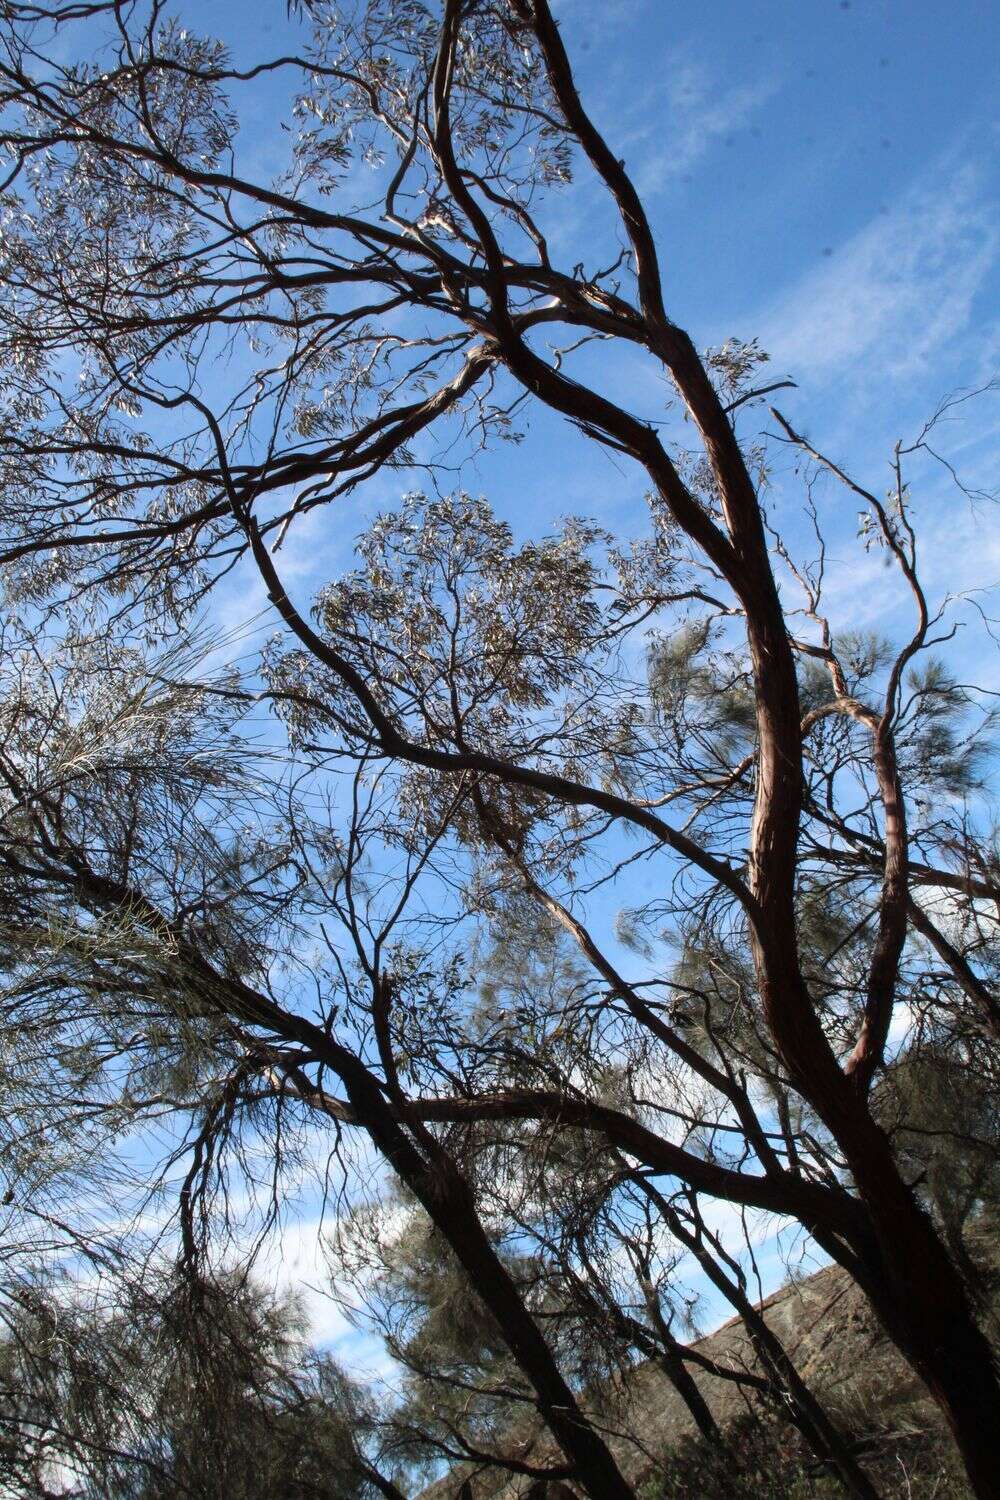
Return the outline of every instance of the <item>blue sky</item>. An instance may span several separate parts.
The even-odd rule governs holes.
[[[944,395],[989,380],[1000,364],[995,95],[999,32],[992,6],[979,0],[722,0],[711,7],[651,0],[553,0],[585,101],[644,194],[658,236],[670,314],[703,346],[756,335],[772,357],[771,373],[798,381],[780,400],[790,417],[875,490],[886,484],[892,443],[913,434]],[[484,456],[463,475],[466,488],[484,491],[518,532],[545,531],[567,513],[588,514],[625,535],[645,526],[642,480],[590,446],[554,415],[537,414],[523,446]],[[1000,572],[1000,545],[992,513],[955,497],[939,471],[917,470],[914,506],[925,537],[923,560],[932,595],[992,585]],[[841,624],[903,628],[906,600],[879,560],[856,546],[856,504],[831,490],[821,500],[833,543],[830,591]],[[405,483],[389,474],[332,517],[315,512],[280,554],[285,581],[305,607],[315,589],[351,562],[351,539],[374,511],[394,505]],[[229,1],[176,7],[192,28],[223,36],[241,64],[294,48],[296,29],[280,0],[250,7]],[[971,482],[989,488],[998,448],[997,404],[985,398],[962,409],[943,445]],[[275,81],[247,96],[240,146],[242,170],[267,175],[279,167],[287,140],[277,129],[285,90]],[[554,200],[550,223],[554,253],[571,266],[608,232],[603,208],[585,187]],[[602,367],[598,351],[593,373],[652,415],[667,395],[657,375],[630,354]],[[322,1278],[309,1211],[282,1239],[284,1281]],[[226,629],[237,629],[264,608],[263,592],[248,574],[227,586],[219,610]],[[342,1322],[314,1299],[317,1326],[346,1356],[374,1357],[372,1348],[344,1336]],[[790,475],[778,496],[794,517],[801,497]],[[781,1269],[772,1245],[766,1256],[774,1279]]]
[[[695,327],[756,310],[839,254],[851,238],[893,210],[901,197],[937,174],[944,160],[952,165],[991,154],[989,112],[996,79],[996,18],[988,4],[899,3],[895,0],[809,0],[806,4],[731,2],[707,7],[661,4],[567,5],[567,40],[577,31],[585,85],[590,72],[609,127],[637,132],[622,150],[631,165],[643,157],[642,174],[658,208],[677,296]],[[603,54],[599,73],[590,59]]]
[[[966,0],[946,7],[923,0],[726,0],[708,8],[647,0],[562,0],[555,6],[586,103],[641,187],[656,228],[670,313],[703,346],[756,335],[773,360],[768,374],[794,376],[800,389],[780,394],[781,406],[822,446],[849,463],[862,481],[881,490],[893,441],[915,432],[943,395],[987,381],[1000,365],[996,198],[998,27],[989,4]],[[576,437],[561,419],[536,412],[522,449],[508,447],[475,463],[462,477],[468,489],[483,490],[519,531],[549,527],[567,512],[593,514],[616,532],[643,525],[640,481]],[[284,550],[284,569],[305,593],[350,562],[350,539],[373,511],[394,505],[403,483],[391,475],[352,500],[351,514],[300,528],[298,545]],[[180,13],[199,29],[226,37],[240,63],[292,49],[301,36],[280,3],[255,7],[256,26],[246,27],[246,8],[225,0]],[[932,506],[923,517],[933,554],[946,538],[953,586],[984,585],[1000,572],[1000,547],[983,548],[982,518],[949,505],[946,532]],[[282,161],[288,139],[275,127],[287,97],[283,81],[241,95],[241,166],[266,176]],[[554,251],[570,265],[612,229],[605,205],[583,184],[554,199],[547,222]],[[997,402],[972,405],[948,431],[966,476],[987,488],[996,450]],[[633,356],[598,373],[618,387],[627,383],[635,409],[655,415],[666,394],[659,376]],[[242,580],[225,615],[233,624],[253,600]],[[938,476],[928,475],[929,499],[945,493]]]

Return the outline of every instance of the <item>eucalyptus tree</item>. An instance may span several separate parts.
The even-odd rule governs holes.
[[[882,1083],[897,1068],[889,1037],[896,1008],[918,1019],[915,1047],[946,1042],[968,1066],[994,1055],[997,861],[982,790],[989,702],[933,656],[950,638],[920,580],[909,481],[934,452],[927,431],[894,449],[889,495],[863,485],[776,410],[765,440],[740,425],[775,388],[752,339],[701,355],[671,314],[654,235],[632,176],[586,110],[549,0],[374,0],[302,6],[299,49],[243,67],[160,5],[11,2],[0,17],[0,141],[5,157],[1,330],[0,558],[11,624],[2,757],[7,1029],[18,1082],[10,1192],[73,1167],[73,1148],[164,1112],[193,1123],[175,1146],[184,1263],[205,1255],[211,1195],[234,1155],[260,1181],[260,1152],[283,1158],[290,1118],[365,1134],[423,1209],[476,1289],[517,1367],[509,1402],[537,1406],[575,1480],[593,1497],[628,1493],[619,1466],[497,1244],[543,1227],[570,1174],[547,1176],[546,1141],[575,1133],[606,1156],[605,1199],[645,1183],[674,1233],[693,1195],[796,1221],[854,1277],[948,1419],[977,1493],[988,1494],[1000,1459],[997,1370],[964,1274],[910,1180]],[[648,493],[648,528],[625,542],[580,519],[523,542],[483,499],[440,492],[443,474],[543,411],[628,467]],[[879,549],[908,592],[914,625],[898,645],[849,633],[827,612],[829,562],[813,494],[820,473],[862,505],[862,546]],[[528,902],[574,943],[588,980],[492,1010],[469,975],[470,926]],[[278,632],[248,671],[194,672],[168,645],[234,576],[263,585]],[[285,563],[295,537],[354,534],[347,499],[396,471],[408,497],[361,536],[356,568],[301,599]],[[262,81],[288,80],[291,124],[282,171],[264,181],[239,155],[240,100]],[[603,201],[608,229],[556,256],[552,213],[574,177]],[[668,381],[676,408],[658,422],[635,416],[613,373],[622,348]],[[601,923],[608,888],[618,891],[634,977]],[[786,540],[800,514],[817,525],[811,558]],[[266,709],[273,725],[262,741],[249,726]]]

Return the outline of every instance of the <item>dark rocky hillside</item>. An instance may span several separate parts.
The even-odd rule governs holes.
[[[878,1327],[861,1293],[840,1268],[832,1266],[783,1287],[761,1304],[767,1323],[778,1334],[809,1386],[821,1397],[843,1433],[849,1434],[880,1494],[916,1500],[960,1500],[968,1493],[936,1407]],[[638,1365],[625,1382],[588,1404],[600,1415],[619,1465],[644,1500],[694,1500],[700,1496],[737,1496],[745,1500],[806,1500],[843,1494],[841,1482],[821,1471],[778,1412],[761,1412],[748,1388],[689,1366],[732,1444],[728,1461],[720,1468],[699,1440],[691,1416],[662,1371],[652,1362]],[[462,1467],[425,1490],[422,1500],[565,1500],[577,1493],[570,1487]],[[755,1359],[741,1322],[735,1318],[690,1347],[725,1369],[754,1371]],[[524,1429],[511,1442],[510,1455],[539,1468],[555,1458],[549,1439]]]

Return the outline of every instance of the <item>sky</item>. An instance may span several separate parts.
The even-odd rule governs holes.
[[[796,380],[780,401],[791,420],[877,492],[885,487],[893,442],[914,436],[942,398],[1000,374],[999,225],[996,209],[998,27],[992,4],[979,0],[719,0],[711,6],[660,0],[552,0],[585,102],[642,191],[657,236],[670,315],[703,347],[756,336],[770,355],[769,377]],[[485,491],[519,534],[547,529],[566,513],[594,515],[613,532],[629,533],[643,524],[642,479],[582,442],[557,416],[533,417],[527,443],[479,459],[463,477],[467,488]],[[915,473],[914,508],[923,530],[923,565],[932,593],[989,588],[1000,574],[1000,542],[992,514],[949,489],[944,472],[926,466]],[[906,601],[878,559],[855,546],[856,504],[830,489],[821,500],[834,542],[830,598],[842,622],[897,628],[905,622]],[[314,1219],[306,1208],[266,1255],[270,1271],[284,1285],[306,1284],[316,1333],[352,1363],[377,1363],[376,1350],[347,1330],[341,1313],[316,1290],[324,1276]],[[351,514],[334,530],[307,521],[282,553],[284,577],[302,601],[351,560],[351,538],[368,515],[398,500],[400,482],[390,474],[352,502]],[[226,38],[240,64],[285,50],[296,37],[281,0],[205,0],[175,9],[198,30]],[[985,396],[955,409],[942,443],[971,485],[991,487],[1000,431],[997,399]],[[285,143],[276,128],[282,89],[276,84],[257,90],[242,119],[241,156],[260,173],[277,167]],[[583,191],[553,205],[553,256],[572,266],[596,229],[598,207]],[[633,410],[654,414],[665,390],[647,366],[626,356],[597,375],[627,392]],[[244,576],[221,597],[219,621],[233,631],[264,609],[263,594]],[[784,1274],[772,1237],[763,1244],[764,1277],[771,1285]]]

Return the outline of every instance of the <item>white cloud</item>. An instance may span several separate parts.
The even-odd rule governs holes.
[[[640,146],[642,163],[635,168],[636,185],[641,194],[651,195],[668,183],[686,174],[720,141],[724,141],[742,129],[761,106],[775,93],[778,85],[776,79],[761,79],[752,84],[727,89],[719,84],[703,64],[689,57],[674,64],[665,92],[646,95],[640,103],[645,124],[624,137],[630,157]]]
[[[692,104],[677,103],[678,128],[664,151],[644,168],[644,176],[651,188],[655,188],[659,174],[676,176],[686,172],[701,159],[716,142],[725,139],[744,127],[749,119],[775,92],[775,84],[765,82],[732,89]]]
[[[831,377],[870,359],[882,377],[912,373],[969,326],[975,300],[996,260],[1000,231],[983,192],[983,174],[976,164],[957,165],[950,155],[920,184],[879,215],[775,301],[753,325],[777,364],[796,373]]]
[[[906,1002],[897,1002],[894,1007],[886,1045],[887,1055],[892,1059],[905,1047],[918,1016],[918,1012]]]
[[[254,1263],[254,1276],[279,1296],[292,1295],[304,1314],[308,1341],[331,1352],[354,1378],[393,1387],[398,1381],[399,1371],[380,1338],[367,1330],[358,1289],[349,1278],[338,1273],[338,1258],[331,1246],[330,1227],[321,1216],[290,1215],[265,1240]]]
[[[278,1232],[269,1236],[255,1265],[255,1273],[279,1294],[294,1293],[300,1301],[309,1324],[309,1336],[321,1345],[335,1347],[341,1340],[350,1338],[354,1331],[344,1309],[330,1293],[331,1273],[325,1248],[322,1224],[319,1219],[289,1217]]]

